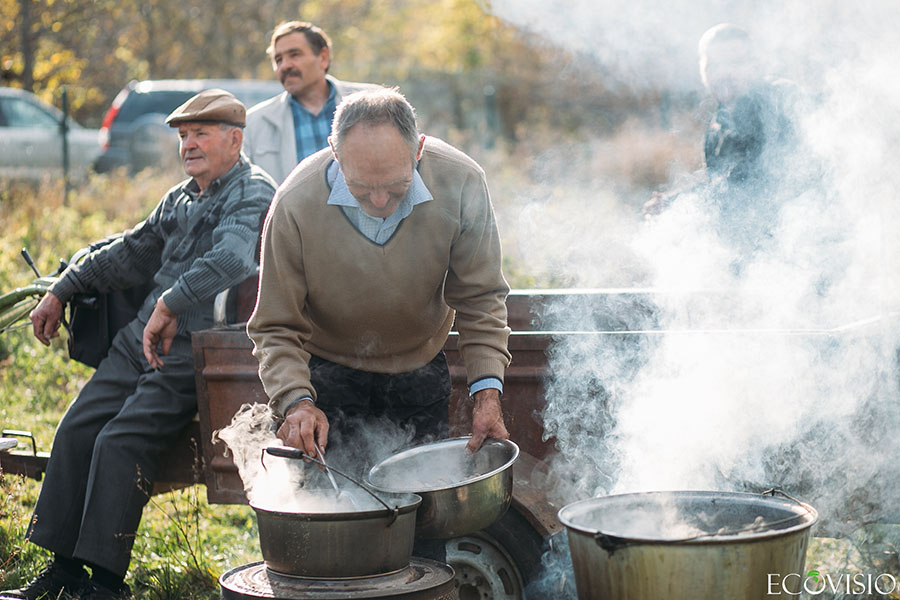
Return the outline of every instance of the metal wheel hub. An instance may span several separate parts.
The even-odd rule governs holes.
[[[446,560],[455,570],[455,583],[460,600],[522,600],[524,587],[522,576],[517,566],[506,550],[491,536],[482,532],[453,539],[446,542]]]

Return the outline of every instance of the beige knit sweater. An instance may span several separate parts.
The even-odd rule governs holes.
[[[307,367],[310,354],[359,370],[383,373],[405,372],[424,366],[441,350],[453,322],[455,308],[459,345],[470,383],[486,377],[502,378],[509,359],[505,301],[509,288],[502,274],[500,241],[483,171],[472,159],[436,138],[428,138],[418,169],[435,200],[416,206],[385,245],[376,245],[356,230],[339,207],[326,205],[329,193],[325,172],[333,160],[328,148],[307,158],[279,188],[264,225],[259,297],[247,327],[260,366],[259,373],[271,405],[279,415],[290,401],[305,395],[315,397]]]

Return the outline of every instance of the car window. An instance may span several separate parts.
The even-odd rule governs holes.
[[[45,128],[56,128],[60,125],[54,116],[39,106],[35,104],[19,98],[1,98],[0,102],[2,102],[2,112],[5,118],[7,127],[26,128],[34,127]]]
[[[169,114],[173,110],[195,95],[196,91],[154,91],[146,93],[132,92],[127,96],[126,100],[121,108],[116,120],[124,123],[133,121],[140,116],[149,113]]]
[[[243,102],[248,109],[258,103],[268,99],[280,93],[281,89],[262,89],[258,90],[247,90],[234,92],[235,96]]]

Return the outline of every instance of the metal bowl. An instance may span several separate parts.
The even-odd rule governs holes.
[[[415,533],[415,514],[421,499],[415,494],[378,494],[393,510],[377,504],[364,490],[345,490],[350,501],[337,499],[333,490],[304,490],[301,505],[308,508],[289,507],[287,511],[250,502],[257,515],[260,547],[266,566],[276,573],[298,577],[333,579],[353,578],[387,574],[404,569],[409,565]]]
[[[470,437],[460,437],[412,447],[399,452],[383,460],[371,468],[366,478],[369,485],[377,490],[398,493],[415,493],[423,498],[417,514],[416,537],[428,539],[447,539],[473,533],[491,525],[505,513],[511,500],[513,479],[512,466],[519,454],[519,447],[509,440],[487,439],[479,451],[469,454],[465,449]]]

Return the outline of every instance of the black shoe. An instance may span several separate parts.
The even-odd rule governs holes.
[[[78,590],[72,595],[72,600],[125,600],[133,598],[129,588],[124,582],[118,590],[111,590],[91,580],[86,580]]]
[[[62,597],[64,592],[68,594],[73,593],[81,587],[87,579],[87,572],[82,569],[81,575],[74,575],[62,570],[56,563],[52,562],[44,568],[32,582],[22,588],[0,592],[0,600],[4,598],[26,600],[57,600]]]

